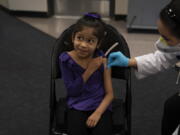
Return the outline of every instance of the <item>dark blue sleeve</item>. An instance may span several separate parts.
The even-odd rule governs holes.
[[[80,76],[76,78],[74,78],[73,73],[73,72],[68,65],[69,63],[66,61],[61,61],[61,58],[59,58],[60,68],[61,68],[62,78],[64,82],[65,86],[66,87],[68,96],[74,97],[79,96],[82,94],[84,86],[85,85],[83,80],[82,76]]]

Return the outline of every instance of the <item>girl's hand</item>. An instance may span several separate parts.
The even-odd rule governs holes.
[[[96,126],[101,117],[102,116],[98,113],[95,112],[91,114],[87,120],[86,123],[89,128],[92,128]]]

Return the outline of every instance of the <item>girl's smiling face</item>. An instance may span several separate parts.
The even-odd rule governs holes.
[[[74,49],[77,54],[77,56],[78,56],[82,58],[87,58],[92,57],[95,51],[98,46],[98,40],[94,33],[94,28],[88,27],[82,27],[84,28],[80,31],[75,33],[75,34],[72,40],[73,40],[74,48]]]

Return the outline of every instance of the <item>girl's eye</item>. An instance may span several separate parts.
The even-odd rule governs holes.
[[[76,38],[80,41],[83,41],[85,39],[83,37],[79,36]]]
[[[88,43],[92,44],[96,42],[95,41],[94,39],[90,39],[89,38]]]

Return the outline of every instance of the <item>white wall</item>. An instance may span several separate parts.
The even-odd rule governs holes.
[[[115,0],[115,15],[127,15],[128,13],[128,0]]]
[[[0,5],[4,6],[4,7],[8,8],[8,0],[0,0]]]
[[[49,9],[48,8],[47,0],[8,0],[9,8],[11,10],[26,11],[34,11],[41,12],[45,12]]]

